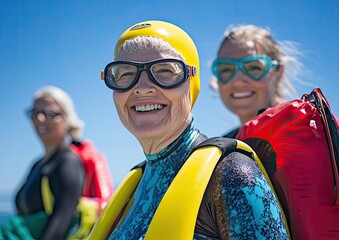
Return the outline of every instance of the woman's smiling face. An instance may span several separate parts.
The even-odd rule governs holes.
[[[37,133],[41,140],[45,145],[53,145],[61,143],[67,134],[69,127],[66,121],[65,122],[64,114],[61,109],[59,105],[57,104],[55,100],[48,96],[42,96],[35,101],[33,106],[33,110],[38,113],[33,120],[33,124]],[[54,117],[47,118],[44,114],[38,112],[47,112],[54,113]]]
[[[219,83],[219,91],[224,104],[232,112],[239,116],[242,124],[243,124],[257,115],[259,109],[268,107],[276,90],[277,81],[275,79],[277,75],[275,69],[273,67],[263,78],[258,81],[254,81],[240,71],[239,70],[228,83],[224,84]],[[252,41],[226,41],[220,49],[218,58],[224,58],[241,59],[249,56],[262,55],[266,55],[266,53],[257,45]]]
[[[188,125],[191,119],[191,104],[190,97],[189,80],[175,88],[171,89],[164,89],[154,84],[151,80],[146,71],[142,71],[137,83],[129,90],[125,92],[117,91],[113,91],[113,97],[116,108],[121,121],[126,128],[137,138],[142,145],[146,142],[151,145],[164,144],[164,146],[152,146],[152,149],[160,149],[176,139],[184,130]],[[141,62],[146,62],[158,59],[171,58],[178,58],[176,54],[167,53],[162,53],[153,48],[146,48],[141,50],[129,51],[122,52],[119,56],[117,60],[121,60]],[[144,148],[144,152],[149,152]]]

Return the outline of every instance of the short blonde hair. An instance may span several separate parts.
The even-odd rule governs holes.
[[[81,138],[84,125],[84,122],[79,119],[77,114],[75,110],[73,102],[71,98],[66,92],[61,89],[54,86],[45,86],[36,91],[34,95],[34,102],[38,99],[44,96],[47,96],[52,98],[59,106],[63,112],[64,112],[66,121],[69,126],[69,133],[73,140],[79,141]]]

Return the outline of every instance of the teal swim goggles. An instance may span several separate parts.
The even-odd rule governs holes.
[[[277,60],[272,60],[268,57],[264,55],[257,55],[255,56],[251,56],[240,59],[220,58],[215,60],[212,65],[212,72],[217,78],[220,83],[225,84],[227,83],[234,77],[238,70],[241,70],[246,76],[255,81],[261,80],[269,71],[273,67],[278,69],[279,64]]]

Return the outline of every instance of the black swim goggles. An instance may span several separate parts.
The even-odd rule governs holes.
[[[269,71],[273,67],[277,69],[279,65],[278,60],[272,60],[268,57],[264,55],[258,55],[254,56],[251,56],[240,59],[222,58],[217,59],[213,62],[212,67],[212,72],[217,78],[220,83],[225,84],[227,83],[234,77],[238,70],[241,70],[246,76],[255,81],[261,80]]]
[[[123,61],[115,61],[108,64],[105,68],[102,76],[105,81],[105,84],[111,89],[124,92],[132,88],[138,81],[142,71],[146,71],[149,77],[153,83],[162,88],[167,89],[175,88],[183,83],[187,81],[190,76],[195,76],[196,72],[196,67],[187,65],[184,62],[178,59],[159,59],[154,61],[145,62]]]

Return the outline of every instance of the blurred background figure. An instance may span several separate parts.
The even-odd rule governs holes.
[[[273,106],[283,102],[290,98],[297,97],[296,91],[290,81],[298,79],[302,65],[298,58],[301,54],[297,49],[295,44],[288,41],[280,42],[274,39],[268,29],[253,25],[240,25],[238,26],[229,26],[222,40],[217,53],[217,58],[213,61],[212,70],[214,76],[210,82],[210,86],[219,91],[220,97],[226,107],[239,118],[240,125],[242,125],[257,115],[259,110]],[[223,136],[234,138],[240,128],[237,127]]]
[[[32,107],[27,113],[43,146],[45,151],[43,156],[33,164],[27,177],[18,191],[15,198],[16,211],[18,215],[10,218],[7,224],[1,227],[1,234],[4,239],[14,235],[20,239],[24,238],[53,239],[64,239],[68,237],[80,239],[86,237],[98,215],[113,191],[113,185],[106,164],[104,156],[94,148],[91,141],[81,141],[84,124],[78,117],[72,100],[68,94],[59,88],[52,86],[47,86],[38,90],[34,96]],[[97,176],[103,172],[103,177]]]

